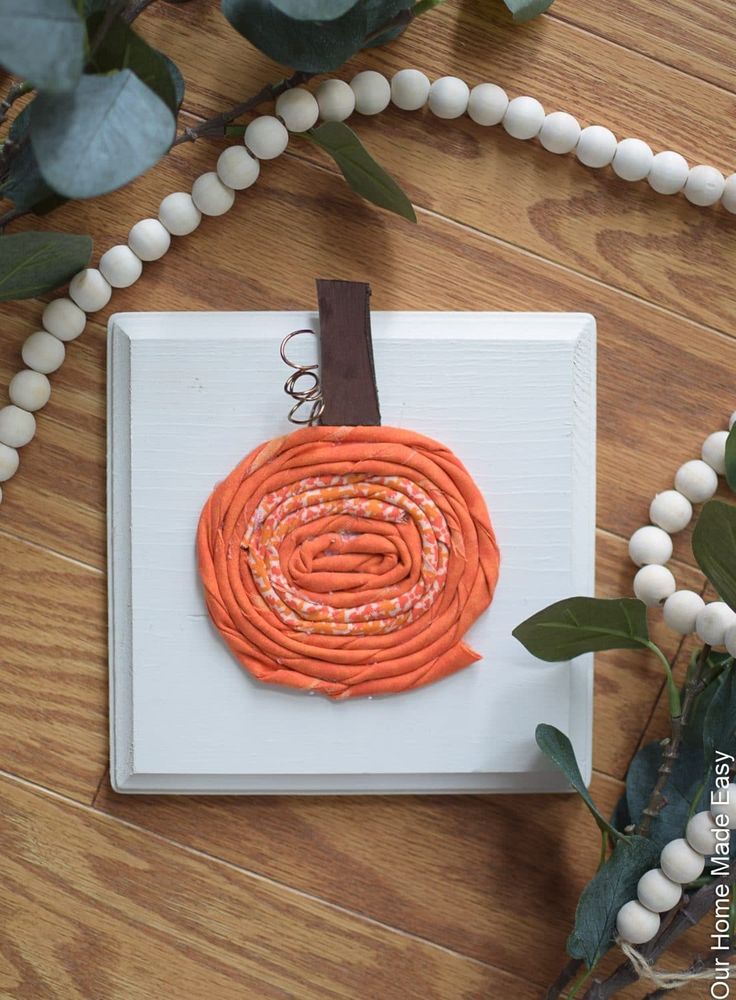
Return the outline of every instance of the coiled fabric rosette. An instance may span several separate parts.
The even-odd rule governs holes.
[[[256,447],[214,491],[202,510],[197,539],[199,565],[210,616],[241,665],[261,681],[320,692],[333,698],[396,693],[436,681],[481,659],[463,640],[464,633],[491,602],[498,575],[499,554],[486,505],[472,478],[457,457],[442,444],[407,430],[379,426],[337,427],[309,427]]]

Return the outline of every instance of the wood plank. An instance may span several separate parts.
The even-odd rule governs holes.
[[[518,143],[499,128],[483,129],[466,118],[442,123],[428,113],[406,113],[390,108],[376,117],[350,120],[380,161],[399,179],[415,203],[719,329],[734,333],[732,290],[726,276],[736,263],[735,219],[725,211],[694,208],[682,197],[664,199],[643,183],[629,185],[608,171],[590,171],[571,157],[554,157],[535,143]],[[490,77],[514,95],[527,93],[539,98],[548,110],[563,108],[578,116],[584,124],[605,123],[621,137],[632,134],[647,140],[656,150],[677,149],[692,163],[708,162],[729,173],[736,169],[730,150],[729,123],[736,108],[734,95],[550,17],[520,27],[511,23],[503,6],[482,0],[454,1],[434,10],[395,43],[354,59],[340,74],[348,77],[365,66],[391,74],[401,67],[415,65],[434,77],[457,72],[472,84]],[[215,10],[202,5],[195,14],[173,4],[154,7],[141,25],[152,40],[185,66],[195,44],[199,55],[197,75],[190,75],[186,106],[193,113],[207,115],[236,103],[279,75],[259,54],[244,60],[242,43]],[[312,145],[295,138],[291,145],[302,157],[326,162]]]
[[[4,996],[40,1000],[103,1000],[148,1000],[152,997],[197,997],[319,1000],[376,997],[397,1000],[437,1000],[498,995],[530,1000],[536,992],[529,982],[388,929],[249,874],[183,850],[110,819],[3,779],[0,783],[3,802],[0,836],[3,877],[0,901],[4,926],[0,988]]]
[[[731,0],[701,0],[696,5],[688,0],[671,0],[665,5],[642,3],[637,0],[589,0],[584,4],[571,0],[556,0],[549,15],[555,17],[635,51],[732,92],[735,88],[733,69],[733,54],[736,47],[736,26]]]
[[[147,267],[141,283],[118,293],[81,340],[70,345],[68,362],[53,379],[55,388],[48,408],[40,417],[38,438],[23,450],[20,473],[6,485],[2,514],[6,529],[101,567],[104,562],[104,442],[102,416],[104,337],[100,323],[114,310],[301,308],[314,301],[314,276],[319,273],[373,284],[373,309],[506,309],[591,311],[599,321],[599,525],[625,537],[646,520],[649,498],[671,485],[675,469],[686,459],[698,454],[701,440],[723,422],[734,406],[731,372],[736,366],[736,342],[450,222],[422,213],[417,227],[362,204],[328,173],[286,157],[265,166],[258,186],[241,197],[226,217],[205,220],[193,238],[177,240],[165,259]],[[60,229],[78,230],[89,226],[101,248],[122,240],[136,217],[152,213],[166,191],[187,188],[193,175],[211,165],[222,143],[204,142],[180,148],[155,171],[123,192],[61,209],[56,216]],[[0,375],[5,385],[16,368],[22,340],[37,322],[39,304],[5,307],[6,331],[0,343]],[[676,539],[677,558],[693,563],[686,539]],[[693,385],[708,386],[707,392],[693,390]]]
[[[0,657],[3,679],[0,696],[0,768],[87,802],[92,800],[107,759],[106,732],[106,692],[107,688],[105,584],[102,575],[0,532],[0,609]]]

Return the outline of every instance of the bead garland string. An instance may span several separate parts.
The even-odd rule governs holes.
[[[157,218],[142,219],[131,228],[127,242],[103,252],[97,268],[85,268],[71,279],[67,297],[51,301],[43,310],[40,329],[26,338],[21,354],[27,369],[16,373],[9,385],[10,405],[0,409],[0,483],[12,478],[19,466],[19,449],[31,441],[37,428],[34,413],[47,403],[52,389],[48,378],[65,360],[66,344],[82,334],[87,316],[107,306],[114,288],[127,288],[140,278],[144,264],[161,258],[168,250],[173,236],[186,236],[197,228],[203,215],[220,216],[233,206],[236,191],[250,187],[258,179],[261,162],[280,156],[288,146],[289,132],[303,132],[322,121],[344,121],[355,111],[363,115],[377,115],[391,103],[403,110],[419,110],[427,104],[431,113],[444,120],[467,115],[480,126],[502,125],[507,133],[520,140],[538,139],[543,147],[554,154],[573,153],[585,165],[598,170],[609,165],[618,176],[629,181],[647,180],[654,190],[666,195],[682,192],[691,203],[705,207],[720,201],[725,210],[736,214],[736,172],[726,178],[711,165],[689,166],[683,156],[673,151],[653,152],[646,142],[636,138],[617,139],[609,129],[595,124],[583,128],[573,116],[560,110],[547,114],[539,101],[526,95],[510,99],[500,86],[484,82],[470,89],[462,79],[448,76],[432,81],[417,69],[402,69],[389,80],[374,70],[361,71],[349,83],[332,77],[320,83],[313,94],[303,87],[286,90],[276,100],[275,115],[256,116],[245,129],[244,144],[226,148],[219,157],[214,171],[204,173],[194,181],[191,193],[175,192],[162,199]],[[700,631],[720,635],[722,626],[734,624],[720,602],[701,608],[698,595],[674,591],[673,579],[664,565],[672,552],[668,531],[689,520],[692,502],[700,502],[715,491],[724,432],[716,432],[704,445],[703,462],[689,462],[679,470],[675,490],[659,495],[652,504],[654,524],[639,530],[631,540],[632,558],[643,567],[635,584],[646,603],[665,603],[665,619],[677,628],[702,614]],[[732,644],[736,649],[736,630],[732,630]]]

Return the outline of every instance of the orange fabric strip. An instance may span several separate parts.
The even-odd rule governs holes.
[[[408,430],[385,427],[318,427],[309,427],[257,447],[215,489],[202,510],[197,537],[198,560],[209,613],[239,662],[261,681],[317,691],[334,698],[401,692],[439,679],[481,658],[463,642],[463,634],[491,602],[499,571],[499,554],[485,502],[464,466],[451,451],[439,443]]]

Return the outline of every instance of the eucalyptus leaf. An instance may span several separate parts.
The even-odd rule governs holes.
[[[302,20],[286,14],[269,0],[221,0],[221,11],[235,29],[250,42],[275,61],[298,70],[314,73],[330,72],[336,69],[367,44],[367,40],[395,17],[398,12],[411,6],[413,0],[359,0],[342,15],[332,20]]]
[[[726,442],[725,455],[726,477],[728,484],[732,490],[736,491],[736,422],[730,431]]]
[[[84,24],[69,0],[3,0],[0,4],[0,64],[12,74],[33,84],[35,88],[50,92],[65,92],[74,88],[82,72],[84,61],[85,29]]]
[[[704,734],[705,720],[711,703],[719,688],[720,671],[732,665],[732,657],[727,652],[719,652],[711,650],[706,663],[706,676],[714,677],[701,692],[697,695],[690,711],[687,724],[683,731],[683,738],[686,744],[701,749],[704,745]],[[694,657],[696,658],[700,650],[695,650]]]
[[[117,16],[109,26],[94,55],[91,67],[97,73],[107,73],[114,70],[129,69],[164,102],[176,116],[183,98],[183,78],[173,62],[145,41],[121,18]],[[90,17],[88,23],[90,36],[95,37],[106,14],[101,12]]]
[[[7,176],[0,186],[0,197],[10,199],[18,210],[23,212],[32,211],[36,214],[42,215],[64,203],[65,199],[54,192],[46,183],[40,173],[34,152],[27,138],[31,109],[28,104],[14,120],[9,130],[9,139],[21,145],[16,155],[10,160]]]
[[[736,610],[736,507],[719,500],[710,500],[703,506],[694,531],[692,541],[693,552],[700,567],[720,596],[732,609]]]
[[[605,650],[647,647],[649,640],[645,604],[635,599],[602,599],[583,597],[574,597],[557,602],[537,613],[516,627],[512,634],[535,656],[549,662],[565,661],[586,653]]]
[[[376,205],[393,212],[415,223],[416,216],[410,201],[395,181],[369,154],[356,134],[342,122],[327,122],[304,134],[333,158],[351,188],[362,197]]]
[[[732,662],[720,675],[714,683],[714,691],[708,706],[703,725],[703,747],[706,761],[714,762],[716,750],[736,756],[736,668]]]
[[[15,300],[35,297],[64,285],[89,262],[92,250],[92,241],[89,236],[47,232],[27,232],[18,234],[0,236],[0,300]]]
[[[553,0],[503,0],[512,14],[515,22],[524,22],[530,20],[548,9],[552,4]]]
[[[82,77],[73,101],[41,93],[32,104],[31,139],[40,170],[46,182],[59,193],[71,198],[90,198],[119,188],[147,170],[170,148],[175,132],[175,118],[164,102],[128,68],[108,75],[88,75]]]
[[[291,18],[298,20],[311,21],[330,21],[340,17],[352,8],[360,0],[272,0],[273,6]]]
[[[568,736],[555,727],[547,724],[539,724],[536,729],[535,736],[538,747],[564,774],[574,789],[584,801],[600,829],[607,832],[615,839],[620,838],[620,833],[600,812],[593,801],[585,784],[577,762],[574,749]]]
[[[636,896],[637,883],[644,872],[657,866],[660,848],[648,838],[634,835],[617,843],[611,856],[587,885],[580,897],[576,911],[574,928],[568,939],[567,950],[571,957],[583,960],[589,969],[593,967],[613,943],[617,913],[621,906]]]
[[[669,841],[683,837],[690,813],[708,808],[708,793],[706,785],[708,774],[707,764],[702,748],[684,744],[672,765],[672,771],[663,790],[666,805],[657,816],[653,818],[650,827],[650,838],[661,847]],[[662,759],[662,746],[657,742],[652,742],[638,751],[631,763],[626,778],[626,799],[632,823],[639,825],[656,783]]]

